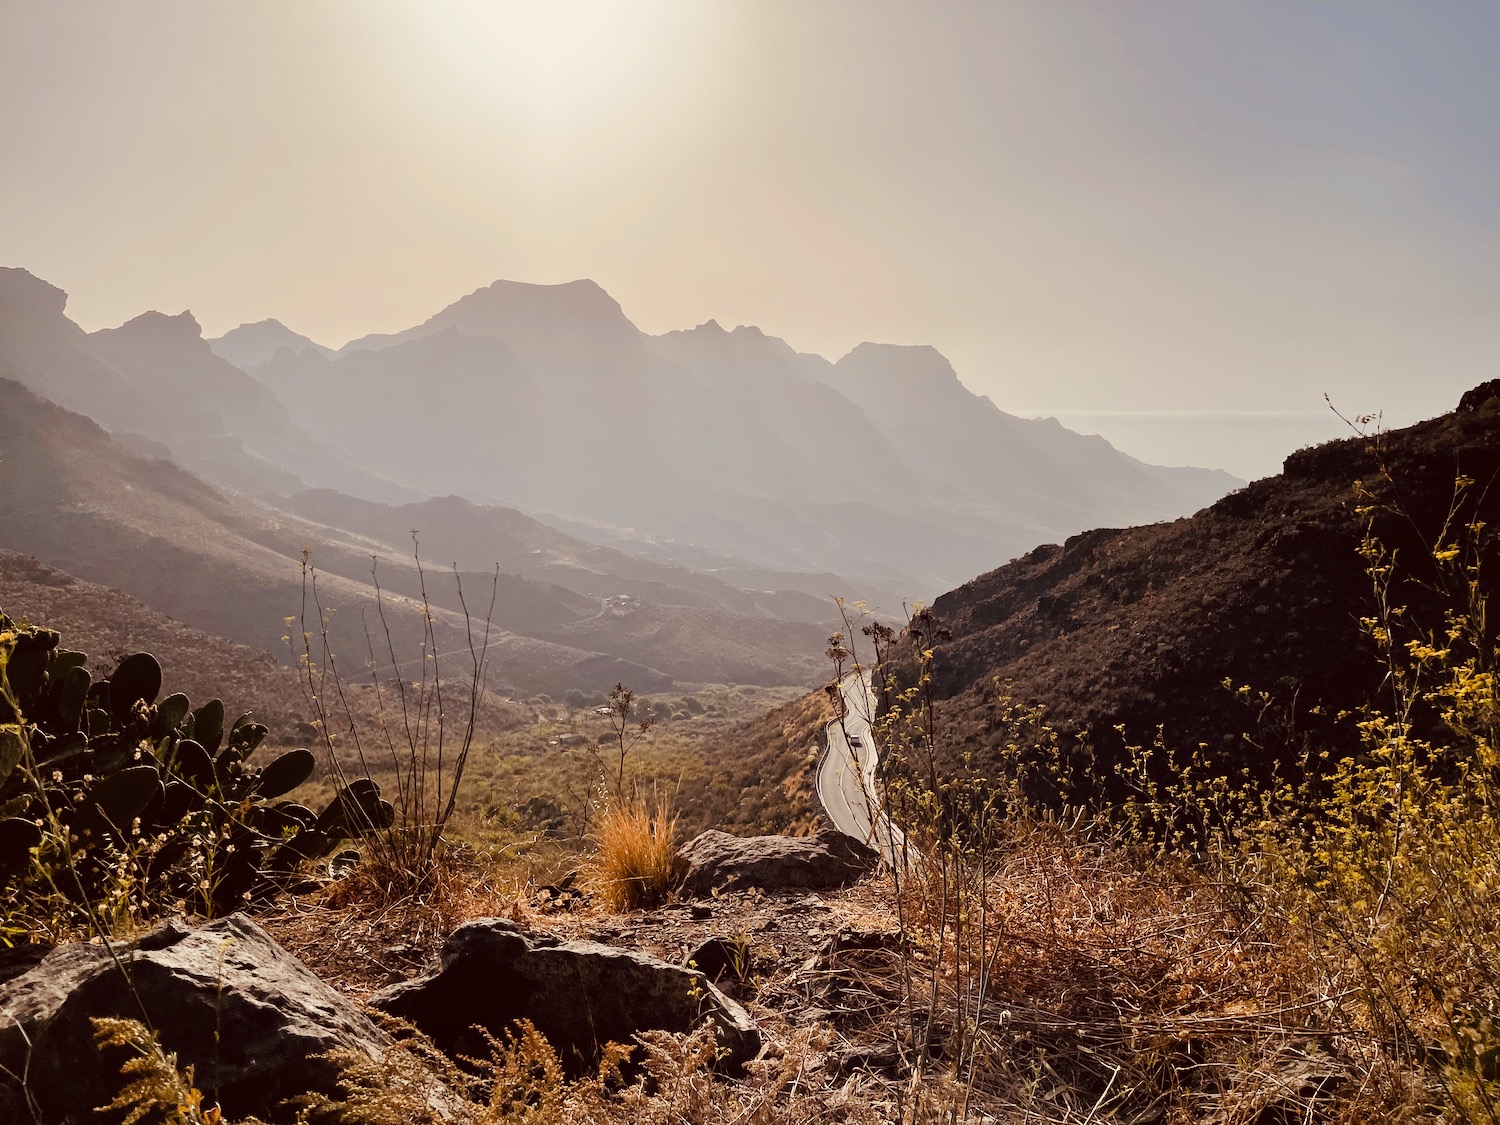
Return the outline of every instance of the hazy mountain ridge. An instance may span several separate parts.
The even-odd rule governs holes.
[[[939,479],[952,481],[971,498],[992,504],[1010,503],[1031,518],[1056,525],[1058,519],[1094,519],[1096,523],[1147,522],[1173,503],[1185,500],[1098,436],[1087,436],[1003,413],[988,399],[965,388],[949,363],[935,348],[864,343],[829,368],[829,382],[872,417],[909,461]],[[998,480],[1010,485],[1010,496],[995,487]]]
[[[330,361],[311,349],[279,352],[248,370],[283,396],[299,423],[316,429],[365,469],[434,491],[573,516],[608,527],[643,529],[657,537],[779,569],[867,574],[917,593],[951,584],[1045,540],[1104,523],[1134,523],[1181,515],[1238,481],[1218,473],[1154,469],[1119,453],[1103,441],[1007,415],[966,388],[936,349],[863,344],[836,363],[800,352],[756,328],[723,329],[716,321],[654,338],[638,331],[615,300],[590,280],[550,286],[500,281],[465,296],[411,329],[352,340]],[[422,397],[428,408],[414,415],[386,408],[387,397],[400,404]],[[481,339],[507,344],[486,355]]]
[[[7,404],[12,428],[33,438],[0,491],[14,516],[6,544],[83,578],[115,585],[190,625],[277,652],[285,616],[301,599],[300,549],[310,544],[333,601],[369,607],[371,555],[384,556],[383,583],[409,614],[418,591],[405,533],[422,528],[426,558],[458,563],[468,589],[485,588],[500,563],[497,664],[508,681],[532,690],[629,679],[642,690],[688,679],[770,684],[816,680],[834,595],[865,592],[838,574],[866,576],[889,609],[948,575],[986,568],[1068,527],[1097,525],[1105,516],[1148,520],[1192,502],[1101,440],[1009,416],[967,389],[935,349],[864,344],[833,364],[754,328],[716,324],[650,338],[592,281],[551,287],[500,281],[459,300],[410,331],[354,341],[336,353],[267,320],[208,342],[191,314],[145,313],[118,327],[87,334],[65,317],[66,295],[19,269],[0,274],[0,359],[27,384],[97,416],[118,438],[17,395]],[[475,507],[473,500],[513,504],[556,515],[551,528],[515,510]],[[460,635],[457,598],[437,595],[443,629]],[[350,621],[336,626],[341,649],[362,653],[365,639]],[[162,459],[163,453],[239,493],[219,491]],[[271,352],[247,374],[214,350],[250,359]],[[676,563],[704,559],[723,579]],[[425,493],[449,498],[394,505]],[[587,530],[591,543],[555,530]]]
[[[207,341],[215,354],[238,367],[243,368],[265,362],[285,347],[296,355],[308,349],[330,358],[334,351],[294,331],[274,318],[243,324],[220,337]]]
[[[115,433],[137,435],[166,447],[180,463],[225,485],[249,492],[285,492],[302,486],[306,478],[385,500],[411,497],[412,493],[359,471],[294,422],[284,406],[260,384],[212,352],[190,312],[172,316],[149,311],[119,327],[88,334],[65,316],[67,294],[21,269],[0,269],[0,376],[12,378],[65,408],[83,413]]]
[[[439,495],[454,491],[451,480],[468,480],[470,498],[491,502],[511,499],[499,484],[546,461],[548,421],[540,414],[541,392],[508,345],[498,338],[470,336],[455,328],[404,341],[378,351],[358,351],[334,360],[308,350],[294,356],[283,353],[249,371],[275,392],[299,420],[317,427],[321,436],[366,469],[382,462],[419,490]],[[474,427],[464,440],[436,440],[424,424],[445,429],[449,419],[470,420]],[[413,372],[446,371],[444,379],[413,378]]]
[[[411,528],[420,528],[423,550],[434,557],[455,560],[462,570],[480,570],[497,564],[502,572],[562,586],[580,593],[642,598],[664,605],[714,607],[749,616],[786,617],[786,598],[767,597],[698,572],[575,539],[512,508],[479,506],[457,496],[437,497],[417,504],[386,505],[360,500],[329,490],[312,490],[288,498],[283,507],[319,523],[371,536],[399,550],[408,547]],[[833,607],[827,598],[810,600],[808,621],[827,622]]]
[[[683,564],[701,553],[726,557],[732,569],[862,575],[906,598],[940,589],[1041,542],[1088,526],[1149,521],[1190,510],[1234,481],[1223,474],[1147,467],[1098,440],[1007,415],[967,389],[935,349],[864,344],[834,364],[748,326],[726,331],[715,322],[654,338],[637,331],[615,300],[591,281],[550,287],[499,281],[455,302],[412,330],[353,341],[336,353],[269,320],[206,341],[191,314],[145,313],[119,327],[86,334],[64,316],[67,295],[19,269],[0,276],[0,361],[11,376],[99,421],[141,452],[170,455],[195,471],[241,492],[289,494],[311,485],[387,502],[453,493],[577,521],[568,528],[617,549],[650,539],[649,553]],[[251,376],[216,353],[215,347],[248,363]],[[783,589],[774,576],[760,588]]]

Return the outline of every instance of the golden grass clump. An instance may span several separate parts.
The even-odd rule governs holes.
[[[655,797],[648,801],[644,794],[637,792],[629,796],[615,795],[599,817],[595,833],[597,848],[593,862],[593,881],[596,893],[606,908],[618,912],[655,907],[667,898],[674,884],[677,817],[668,798]]]
[[[132,1053],[119,1070],[127,1084],[112,1101],[99,1109],[100,1113],[122,1113],[121,1125],[162,1123],[166,1125],[229,1125],[194,1084],[194,1070],[191,1065],[179,1071],[175,1054],[164,1052],[155,1033],[134,1019],[96,1018],[92,1020],[98,1049],[125,1048]],[[240,1125],[259,1125],[254,1119],[248,1119]]]

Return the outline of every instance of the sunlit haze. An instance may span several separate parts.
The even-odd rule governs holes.
[[[970,387],[1012,413],[1052,413],[1145,459],[1271,473],[1292,445],[1341,432],[1323,402],[1401,422],[1451,409],[1463,389],[1500,373],[1500,5],[1477,3],[1078,3],[666,2],[33,3],[2,0],[0,13],[0,257],[69,291],[69,314],[88,330],[119,324],[145,309],[192,310],[209,336],[271,316],[325,344],[406,328],[497,277],[542,283],[594,278],[642,329],[656,334],[706,321],[753,325],[835,360],[860,341],[934,344]]]

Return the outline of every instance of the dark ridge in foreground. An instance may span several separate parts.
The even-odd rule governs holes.
[[[1203,744],[1210,759],[1264,770],[1272,760],[1294,761],[1305,749],[1347,751],[1355,744],[1354,722],[1336,716],[1375,699],[1385,671],[1360,622],[1374,611],[1371,582],[1358,551],[1364,529],[1354,489],[1358,480],[1395,509],[1377,514],[1376,532],[1407,568],[1393,600],[1437,620],[1432,594],[1415,579],[1434,577],[1429,551],[1451,506],[1457,475],[1473,477],[1464,509],[1494,527],[1500,502],[1500,380],[1466,393],[1458,411],[1398,431],[1331,442],[1287,457],[1282,475],[1252,483],[1190,518],[1134,528],[1093,530],[1038,549],[937,599],[932,611],[953,637],[938,649],[934,677],[942,715],[941,743],[952,764],[972,752],[976,767],[993,767],[1006,737],[1000,718],[1006,699],[1041,706],[1064,737],[1081,736],[1105,759],[1126,745],[1151,745],[1159,726],[1164,744],[1183,754]],[[1226,689],[1225,681],[1271,694],[1268,708]],[[1083,757],[1078,765],[1097,779],[1105,774],[1104,762]]]

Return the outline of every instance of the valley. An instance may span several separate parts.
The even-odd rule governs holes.
[[[1293,3],[634,0],[0,2],[0,1125],[1500,1125],[1500,461],[1500,3]]]
[[[943,1049],[967,1053],[980,1103],[1116,1105],[1121,1122],[1161,1101],[1203,1107],[1315,1073],[1322,1084],[1271,1099],[1300,1111],[1409,1104],[1422,1066],[1370,1041],[1352,996],[1300,1026],[1266,1014],[1305,1009],[1343,916],[1289,938],[1306,838],[1339,855],[1338,818],[1381,805],[1390,749],[1487,719],[1484,529],[1492,525],[1500,383],[1475,387],[1454,412],[1400,431],[1366,431],[1288,455],[1280,475],[1244,485],[1212,470],[1155,468],[1048,421],[1020,421],[969,392],[934,349],[861,345],[834,364],[743,326],[645,336],[597,286],[495,283],[409,331],[330,349],[266,321],[207,342],[192,317],[150,315],[89,335],[65,319],[60,292],[15,269],[1,277],[0,364],[0,655],[21,752],[1,761],[0,873],[11,862],[5,937],[23,951],[14,971],[0,949],[0,989],[58,975],[46,950],[102,924],[44,881],[67,869],[117,900],[123,928],[179,917],[132,956],[154,957],[216,933],[318,975],[299,989],[334,988],[313,1023],[352,999],[379,1006],[440,985],[468,941],[501,942],[512,971],[574,953],[668,975],[692,997],[713,996],[719,1033],[817,1058],[814,1102],[872,1115],[915,1073],[927,1106],[943,1102],[934,1065],[890,1057],[890,1025],[926,1004]],[[546,1094],[614,1123],[622,1095],[587,1083],[577,1060],[598,1049],[534,997],[525,1009],[551,1030],[524,1050],[557,1072]],[[1492,827],[1482,811],[1462,830],[1442,818],[1469,804],[1464,759],[1437,750],[1409,767],[1441,800],[1410,815],[1439,818],[1404,849]],[[1210,1025],[1222,1077],[1170,1084],[1137,1044],[1148,1030],[1179,1056]],[[1278,889],[1253,922],[1217,869],[1244,861]],[[158,835],[99,843],[87,810],[112,808]],[[352,1056],[432,1082],[431,1064],[365,1045]],[[1410,610],[1412,667],[1371,629]],[[687,1035],[694,1022],[632,1006],[620,1024]],[[1389,1075],[1346,1096],[1341,1080],[1373,1049]],[[745,1087],[690,1069],[699,1096],[722,1108]],[[1065,1068],[1023,1096],[1011,1084],[1042,1056]],[[1422,869],[1454,885],[1453,856],[1422,853]],[[1394,729],[1380,717],[1393,681],[1409,703]],[[87,859],[89,846],[118,857],[119,880]],[[627,1086],[656,1111],[664,1094]],[[1311,1026],[1328,1054],[1300,1047]]]

